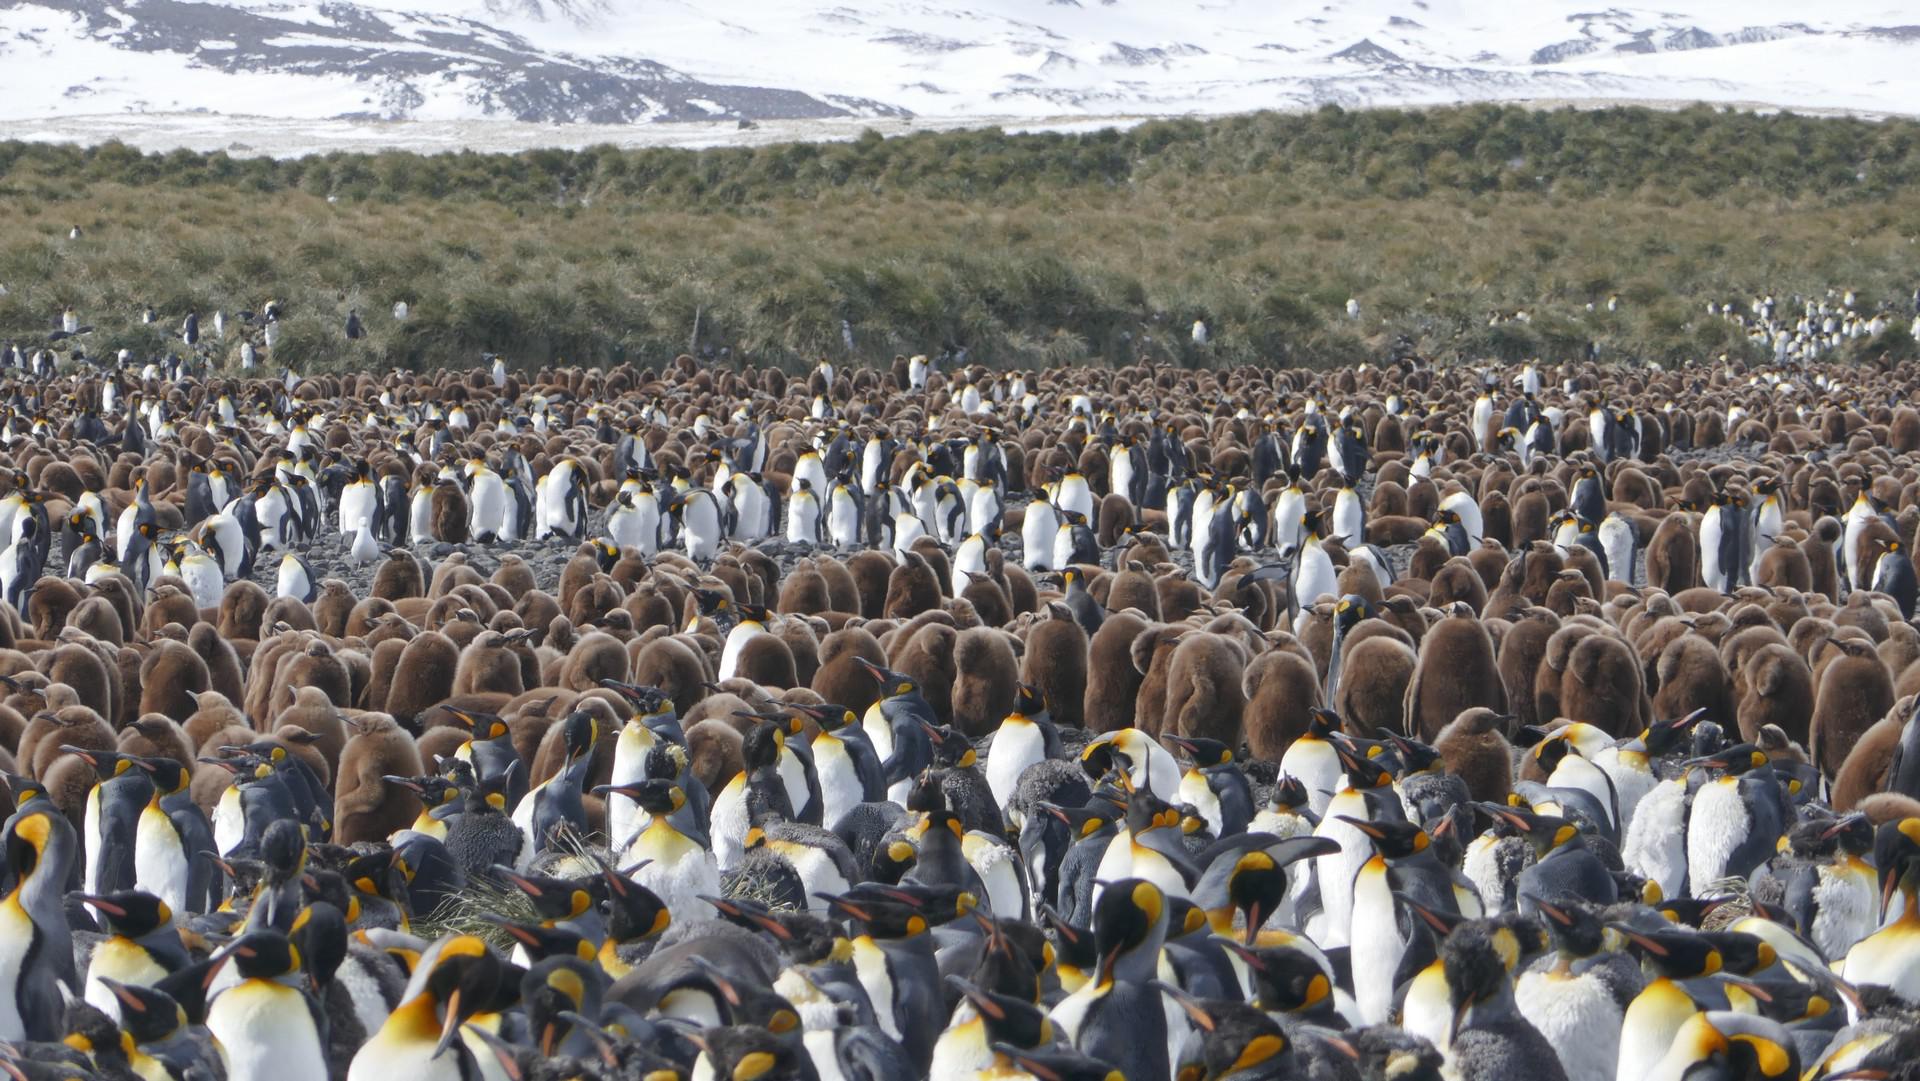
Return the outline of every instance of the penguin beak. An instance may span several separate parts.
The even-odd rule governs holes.
[[[525,1081],[525,1077],[519,1065],[515,1049],[509,1044],[483,1029],[475,1028],[471,1033],[495,1055],[501,1067],[502,1073],[511,1081]]]
[[[430,1058],[437,1060],[449,1047],[462,1026],[460,1015],[460,1005],[461,991],[457,986],[449,992],[445,1009],[445,1017],[438,1041]]]

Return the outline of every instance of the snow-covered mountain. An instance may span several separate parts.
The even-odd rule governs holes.
[[[1830,6],[1795,0],[1672,0],[1661,7],[1596,7],[1578,0],[1327,0],[1311,4],[1281,0],[709,0],[0,0],[0,115],[29,136],[87,117],[138,127],[136,118],[209,114],[267,121],[494,121],[625,125],[655,121],[704,121],[737,130],[741,121],[901,121],[1069,126],[1087,119],[1345,105],[1415,104],[1483,100],[1706,101],[1866,112],[1914,112],[1920,99],[1920,10],[1909,0],[1843,0]]]

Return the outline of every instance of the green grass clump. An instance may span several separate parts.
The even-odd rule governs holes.
[[[515,155],[332,154],[288,161],[0,143],[0,335],[32,343],[69,302],[97,329],[88,351],[157,349],[187,310],[251,310],[276,297],[288,313],[276,359],[311,368],[466,365],[495,350],[515,364],[657,362],[698,342],[745,359],[796,366],[821,355],[858,363],[964,345],[975,361],[1011,365],[1129,362],[1141,356],[1199,367],[1255,362],[1322,366],[1383,358],[1401,341],[1438,358],[1572,358],[1596,341],[1605,355],[1672,363],[1752,350],[1731,326],[1705,315],[1705,302],[1854,288],[1866,305],[1903,302],[1920,275],[1920,125],[1716,111],[1559,110],[1480,106],[1435,110],[1264,114],[1073,135],[973,131],[743,149],[534,151]],[[350,344],[340,330],[348,308],[358,308],[370,337]],[[1211,328],[1208,346],[1189,341],[1196,318]],[[162,312],[159,328],[138,325],[146,303]],[[390,317],[396,299],[412,307],[405,324]],[[1361,300],[1361,319],[1345,318],[1347,297]],[[1492,321],[1522,309],[1531,322]]]

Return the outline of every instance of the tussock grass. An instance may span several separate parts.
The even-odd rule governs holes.
[[[1747,347],[1704,303],[1853,287],[1866,302],[1901,303],[1920,277],[1920,124],[1629,109],[1582,112],[1476,107],[1445,110],[1267,114],[1072,136],[967,132],[750,149],[343,155],[288,161],[0,143],[0,336],[32,342],[69,302],[97,329],[88,351],[160,349],[187,310],[250,310],[275,297],[289,313],[276,359],[313,368],[464,365],[496,350],[516,364],[658,362],[688,348],[698,313],[701,347],[792,366],[820,356],[860,362],[959,347],[986,364],[1127,363],[1143,355],[1199,367],[1249,362],[1326,365],[1384,358],[1400,339],[1437,358],[1575,357],[1592,340],[1605,355],[1678,363]],[[371,336],[349,344],[339,328],[356,306]],[[1489,325],[1489,314],[1525,309],[1532,322]],[[1211,344],[1189,341],[1195,319],[1209,324]],[[158,328],[138,324],[146,303],[163,315]],[[396,299],[412,306],[407,323],[390,318]],[[1346,298],[1360,299],[1362,318],[1346,319]]]

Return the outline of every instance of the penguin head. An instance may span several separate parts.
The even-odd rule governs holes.
[[[105,895],[77,894],[75,898],[94,912],[111,934],[136,939],[141,938],[171,924],[174,915],[170,907],[156,895],[139,890],[127,890]]]
[[[213,957],[213,968],[208,975],[208,982],[219,968],[231,964],[243,979],[277,980],[300,972],[302,963],[300,953],[287,935],[271,929],[258,929],[236,939]]]
[[[633,942],[657,937],[668,929],[672,922],[672,915],[665,901],[652,890],[610,868],[601,870],[608,913],[608,938],[617,943]]]
[[[654,778],[637,784],[597,786],[591,790],[593,794],[603,796],[610,794],[622,795],[633,800],[644,810],[656,817],[671,815],[685,805],[687,796],[680,786],[669,780]]]
[[[1245,1002],[1226,1000],[1201,1000],[1168,983],[1155,979],[1151,985],[1179,1005],[1201,1034],[1201,1062],[1196,1065],[1205,1077],[1231,1078],[1248,1071],[1263,1075],[1289,1076],[1293,1071],[1282,1067],[1291,1051],[1291,1042],[1281,1025],[1263,1010]]]
[[[138,1046],[166,1041],[188,1024],[186,1012],[179,1003],[164,991],[157,988],[127,984],[105,977],[96,977],[115,998],[119,1008],[121,1026]]]
[[[179,762],[171,758],[154,757],[136,759],[135,764],[149,775],[156,790],[163,796],[174,795],[187,790],[191,782],[191,773]],[[135,722],[130,727],[151,739],[164,735],[169,728],[163,721],[143,719]]]
[[[526,897],[542,920],[556,921],[576,919],[596,908],[604,899],[605,881],[597,875],[579,879],[566,879],[543,876],[523,875],[509,868],[495,867],[495,875]]]
[[[1163,734],[1163,740],[1185,753],[1199,770],[1229,765],[1234,762],[1234,754],[1232,749],[1220,741],[1204,738],[1192,738]]]
[[[860,718],[847,706],[831,703],[816,704],[804,703],[787,703],[786,707],[812,719],[822,732],[833,733],[856,724]]]
[[[562,722],[566,761],[571,763],[592,751],[598,739],[598,722],[593,713],[576,709]]]
[[[733,1025],[706,1029],[697,1039],[712,1076],[717,1081],[793,1081],[803,1075],[806,1052],[799,1043],[760,1025]]]
[[[1763,1016],[1727,1011],[1699,1012],[1688,1018],[1674,1037],[1666,1061],[1686,1062],[1686,1077],[1748,1078],[1760,1081],[1801,1076],[1798,1046],[1790,1033],[1778,1022]]]
[[[495,914],[486,914],[483,918],[497,926],[536,962],[536,967],[549,961],[577,961],[591,959],[595,954],[594,947],[580,931],[566,924],[557,924],[517,922]],[[566,1008],[579,1009],[580,1002],[573,999]]]
[[[1550,936],[1557,947],[1571,958],[1585,958],[1599,953],[1606,945],[1605,929],[1599,910],[1586,902],[1576,899],[1550,900],[1530,894],[1523,895],[1544,919]]]
[[[1043,1047],[1054,1042],[1054,1028],[1046,1013],[1032,1001],[979,986],[957,975],[948,975],[946,983],[973,1005],[980,1018],[989,1043],[1000,1043],[1024,1049]]]
[[[878,682],[882,698],[900,697],[918,692],[918,683],[912,677],[875,663],[864,657],[856,656],[854,660]]]
[[[1537,814],[1516,806],[1485,803],[1476,806],[1493,819],[1496,825],[1505,827],[1527,840],[1535,850],[1537,859],[1562,846],[1573,843],[1579,838],[1579,831],[1573,823],[1562,817]],[[1519,797],[1510,794],[1509,799],[1517,801]]]
[[[1616,921],[1606,924],[1609,929],[1623,936],[1629,949],[1641,959],[1643,967],[1651,974],[1672,979],[1690,979],[1708,977],[1725,969],[1725,962],[1714,941],[1701,932],[1681,927],[1662,929],[1647,927]]]
[[[1114,966],[1121,956],[1137,949],[1156,945],[1165,938],[1170,910],[1164,892],[1155,884],[1144,879],[1130,878],[1107,884],[1094,906],[1094,932],[1100,963],[1100,982],[1107,983],[1113,979]]]
[[[467,1021],[477,1014],[495,1008],[505,976],[506,968],[481,939],[473,935],[457,934],[441,939],[422,954],[409,984],[407,998],[429,993],[442,1023],[435,1055],[443,1053]]]
[[[1413,823],[1402,821],[1374,821],[1348,816],[1336,816],[1368,837],[1374,848],[1381,856],[1389,860],[1405,858],[1427,851],[1431,844],[1431,838],[1424,829]]]
[[[66,745],[62,745],[59,749],[63,752],[78,757],[92,766],[100,780],[104,781],[120,776],[138,767],[136,757],[116,752]]]
[[[1767,766],[1770,760],[1766,752],[1753,743],[1741,743],[1728,746],[1713,754],[1692,759],[1685,763],[1687,767],[1718,771],[1727,776],[1736,776]]]

